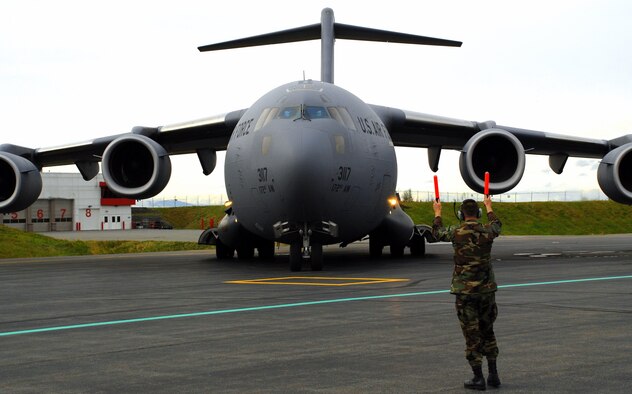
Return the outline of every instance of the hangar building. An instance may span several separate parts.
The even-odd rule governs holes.
[[[133,199],[120,198],[113,195],[105,183],[101,174],[89,181],[84,181],[81,175],[77,173],[42,173],[42,191],[37,201],[30,207],[22,211],[1,215],[2,223],[7,226],[31,232],[99,230],[123,230],[132,228],[132,219],[131,206],[137,202]]]

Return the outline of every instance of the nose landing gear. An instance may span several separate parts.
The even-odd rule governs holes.
[[[311,239],[312,231],[306,223],[299,232],[302,237],[302,243],[294,243],[290,245],[290,270],[295,272],[302,270],[302,264],[304,260],[309,260],[311,269],[313,271],[321,271],[323,268],[323,245],[312,241]]]

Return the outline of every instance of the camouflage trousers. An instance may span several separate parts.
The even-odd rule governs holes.
[[[482,365],[482,358],[485,357],[489,360],[496,360],[498,353],[498,348],[493,329],[493,325],[497,316],[497,306],[495,300],[495,293],[474,294],[456,294],[456,309],[457,313],[466,343],[465,356],[471,366],[476,367]]]

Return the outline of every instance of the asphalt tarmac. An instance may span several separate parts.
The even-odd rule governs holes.
[[[462,383],[471,373],[464,356],[464,342],[454,309],[454,297],[447,292],[451,274],[452,247],[446,244],[428,245],[425,259],[412,258],[369,260],[367,243],[342,248],[332,247],[325,249],[325,271],[290,273],[286,248],[281,248],[275,261],[217,261],[209,251],[132,255],[0,260],[0,393],[84,392],[221,393],[383,393],[466,392]],[[498,392],[626,393],[632,390],[632,235],[576,237],[500,237],[492,250],[499,288],[497,295],[499,317],[495,327],[500,349],[499,368],[502,385]]]

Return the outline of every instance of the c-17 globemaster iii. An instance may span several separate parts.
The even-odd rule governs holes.
[[[322,269],[324,244],[347,244],[369,237],[370,256],[379,256],[387,245],[392,255],[402,255],[407,246],[413,255],[424,255],[426,228],[415,224],[400,207],[395,192],[398,171],[394,146],[427,148],[430,168],[437,172],[441,149],[460,150],[460,173],[468,187],[477,192],[483,192],[485,171],[491,173],[490,194],[504,193],[518,185],[525,168],[525,153],[548,155],[551,170],[561,173],[569,156],[601,158],[597,176],[601,189],[614,201],[632,205],[632,134],[612,140],[589,139],[496,125],[494,121],[478,122],[448,118],[366,103],[351,93],[334,84],[334,40],[345,39],[459,47],[461,42],[335,23],[332,9],[325,8],[321,15],[321,23],[242,39],[199,47],[200,52],[317,39],[321,39],[321,81],[303,80],[282,85],[261,97],[251,107],[199,120],[158,127],[134,127],[131,132],[60,147],[34,149],[8,144],[0,145],[0,214],[22,210],[35,202],[41,192],[41,167],[75,164],[86,181],[98,175],[100,161],[105,182],[116,195],[143,200],[160,193],[169,181],[171,170],[169,154],[197,153],[204,173],[208,175],[215,169],[217,151],[225,150],[225,184],[230,203],[218,227],[203,232],[200,243],[216,244],[217,258],[232,258],[236,250],[238,258],[252,258],[256,249],[261,258],[273,258],[275,241],[290,244],[290,269],[300,271],[303,261],[310,260],[313,271]]]

